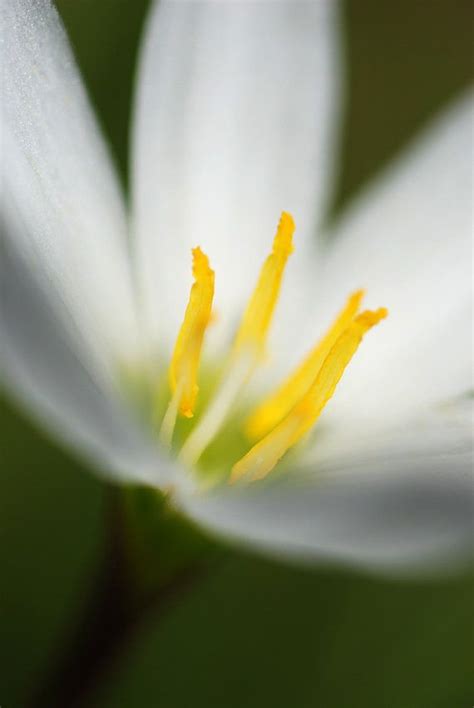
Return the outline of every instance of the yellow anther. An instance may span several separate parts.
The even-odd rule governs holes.
[[[197,378],[202,346],[205,331],[211,318],[212,306],[214,291],[214,271],[210,268],[208,258],[199,247],[192,250],[193,262],[193,272],[194,282],[191,288],[189,299],[184,318],[176,342],[169,372],[169,377],[172,394],[179,394],[178,408],[181,415],[191,418],[194,412],[198,391]]]
[[[292,216],[288,213],[283,211],[273,243],[272,251],[263,265],[257,283],[246,309],[236,336],[234,351],[239,352],[245,347],[250,348],[260,359],[265,353],[266,338],[280,290],[282,278],[287,260],[293,249],[292,237],[295,229],[295,225]]]
[[[181,461],[189,465],[195,464],[224,423],[240,394],[244,386],[248,384],[256,365],[264,355],[267,334],[278,298],[285,265],[289,256],[293,249],[292,239],[295,228],[294,221],[290,214],[283,211],[273,243],[272,251],[262,266],[257,284],[248,304],[235,339],[232,353],[222,385],[202,417],[187,439],[180,454]]]
[[[252,439],[259,439],[274,428],[287,414],[309,389],[316,377],[327,355],[334,344],[351,322],[358,311],[364,294],[364,290],[358,290],[349,297],[344,308],[340,312],[334,322],[324,336],[291,375],[283,382],[279,388],[258,406],[248,419],[245,427],[247,435]]]
[[[365,333],[388,314],[384,307],[374,311],[366,311],[355,317],[333,345],[310,388],[284,419],[277,425],[275,429],[258,443],[240,460],[233,467],[230,481],[234,482],[244,476],[248,476],[250,480],[262,479],[271,471],[287,451],[301,439],[315,423],[326,404],[332,396],[343,373],[356,351]]]

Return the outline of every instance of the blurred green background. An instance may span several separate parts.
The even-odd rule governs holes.
[[[112,529],[114,490],[46,438],[6,401],[0,408],[0,423],[6,443],[2,460],[0,503],[0,562],[3,569],[0,594],[0,701],[2,708],[88,706],[99,708],[184,708],[201,706],[215,708],[470,708],[474,702],[472,573],[419,581],[370,577],[346,570],[291,568],[220,547],[200,571],[174,585],[131,617],[114,595],[117,572]],[[353,0],[343,5],[349,96],[341,154],[341,174],[333,209],[340,208],[366,180],[370,179],[432,115],[469,83],[472,71],[472,2],[465,0],[400,0],[396,3],[373,0]],[[57,0],[92,97],[126,184],[127,144],[133,77],[139,37],[148,0]],[[125,616],[127,630],[110,657],[105,636]],[[146,561],[160,569],[163,545],[158,540]],[[103,595],[98,605],[93,598],[101,586]]]

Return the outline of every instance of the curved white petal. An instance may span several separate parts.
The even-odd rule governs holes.
[[[6,0],[2,5],[2,100],[1,123],[2,149],[2,189],[0,266],[0,359],[4,383],[8,391],[34,412],[40,423],[108,472],[121,478],[156,483],[166,477],[166,464],[161,468],[152,445],[138,430],[135,421],[130,419],[113,388],[113,375],[118,374],[118,364],[136,350],[136,329],[126,243],[126,220],[116,179],[93,117],[56,11],[47,0]]]
[[[104,362],[111,354],[124,356],[136,351],[137,336],[126,240],[126,221],[120,192],[111,163],[88,102],[61,23],[49,0],[6,0],[2,3],[1,58],[2,63],[1,110],[2,159],[2,206],[4,237],[30,267],[59,297],[67,310],[69,323],[79,328],[93,353]]]
[[[430,406],[423,410],[387,424],[387,419],[368,421],[356,419],[344,429],[333,420],[322,420],[307,443],[306,449],[301,450],[300,469],[317,478],[340,478],[347,474],[351,476],[359,470],[369,468],[378,476],[379,468],[392,470],[394,474],[403,473],[413,462],[418,473],[429,473],[432,460],[439,463],[455,454],[472,454],[472,433],[473,411],[471,394],[467,394],[435,406]],[[449,462],[446,467],[446,473],[449,478]]]
[[[329,460],[311,468],[291,471],[264,484],[254,484],[242,489],[232,488],[218,490],[207,496],[183,496],[182,504],[193,518],[213,531],[281,557],[317,562],[334,561],[383,569],[427,570],[455,564],[465,560],[473,542],[472,528],[473,512],[472,445],[465,415],[448,431],[436,422],[417,435],[398,436],[378,447],[374,444],[372,456],[358,453],[356,444],[353,456],[349,456],[334,470]]]
[[[297,249],[290,262],[288,292],[306,266],[327,190],[331,183],[333,155],[333,131],[337,118],[340,69],[337,36],[337,3],[330,0],[314,2],[165,2],[158,3],[148,25],[139,81],[135,123],[133,186],[138,265],[147,320],[155,340],[162,346],[176,336],[189,291],[191,246],[200,245],[208,254],[216,271],[216,307],[219,319],[210,335],[218,339],[234,326],[253,287],[262,262],[268,252],[281,210],[293,212],[297,225]]]
[[[368,335],[302,456],[307,465],[296,472],[287,471],[265,484],[217,490],[208,497],[183,496],[183,504],[194,518],[215,531],[282,556],[315,560],[332,560],[385,568],[406,566],[418,569],[457,562],[472,548],[473,481],[472,476],[472,408],[468,402],[462,409],[454,399],[470,385],[471,277],[471,252],[472,124],[470,99],[465,98],[442,116],[353,208],[341,224],[327,262],[322,304],[324,313],[337,309],[344,292],[362,284],[368,288],[370,305],[387,305],[391,311],[389,320]]]
[[[321,288],[325,309],[335,309],[343,294],[355,286],[367,287],[369,305],[389,307],[389,317],[374,331],[368,334],[327,409],[327,417],[339,422],[342,429],[365,420],[387,421],[412,414],[430,404],[446,401],[469,389],[471,384],[472,262],[472,205],[473,107],[472,96],[468,95],[459,100],[440,116],[382,177],[358,199],[332,236],[334,245],[329,252]]]
[[[101,377],[95,376],[84,362],[90,361],[80,339],[66,330],[57,315],[57,302],[53,308],[43,288],[39,286],[28,265],[2,241],[0,264],[1,297],[0,302],[0,359],[2,382],[10,394],[34,415],[41,425],[92,463],[95,469],[123,481],[140,481],[155,485],[166,483],[171,472],[169,462],[159,458],[153,444],[138,427],[136,422],[127,412],[122,402]]]

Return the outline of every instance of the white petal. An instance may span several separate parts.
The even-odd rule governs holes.
[[[313,476],[322,477],[341,477],[348,473],[351,477],[357,469],[371,469],[377,476],[380,468],[388,467],[394,474],[401,473],[414,461],[422,460],[425,466],[415,465],[418,472],[430,473],[430,460],[440,461],[452,455],[472,453],[472,428],[473,412],[471,396],[468,394],[446,403],[420,411],[410,417],[405,417],[388,425],[385,417],[371,422],[355,419],[350,426],[343,428],[334,421],[323,419],[307,443],[307,448],[301,451],[300,466]]]
[[[0,354],[3,380],[9,392],[35,413],[40,423],[97,464],[122,479],[158,482],[166,476],[166,465],[161,466],[151,443],[140,433],[112,388],[112,376],[118,372],[116,359],[125,358],[136,351],[136,330],[126,244],[126,223],[121,197],[110,162],[91,112],[56,12],[48,1],[6,0],[2,5],[2,191],[0,277]]]
[[[472,445],[465,429],[452,430],[444,437],[439,425],[398,448],[393,444],[366,458],[356,454],[335,472],[330,466],[290,472],[263,485],[254,484],[242,489],[230,488],[217,491],[206,497],[184,496],[182,503],[193,518],[215,532],[282,557],[315,562],[334,561],[383,569],[430,570],[455,564],[465,560],[472,543],[473,482],[472,475]]]
[[[105,360],[112,352],[125,354],[136,351],[136,328],[126,241],[126,223],[122,200],[112,165],[94,119],[62,27],[56,11],[48,0],[5,0],[2,6],[2,208],[5,229],[4,236],[30,266],[62,300],[68,312],[68,324],[78,327],[97,356]]]
[[[392,419],[415,413],[430,404],[447,401],[470,388],[472,301],[472,98],[468,95],[449,108],[355,204],[332,236],[335,244],[329,254],[322,287],[325,308],[335,309],[344,292],[356,286],[367,287],[369,305],[389,307],[389,317],[375,331],[368,334],[328,407],[327,416],[334,415],[343,427],[365,419]]]
[[[159,458],[153,444],[138,427],[114,392],[83,363],[89,361],[79,336],[73,337],[63,326],[56,313],[58,308],[52,307],[47,295],[37,282],[26,264],[4,244],[1,250],[0,277],[2,292],[0,303],[0,360],[3,382],[9,393],[34,414],[40,425],[90,461],[95,469],[124,481],[139,481],[154,484],[165,484],[171,471],[168,462]]]
[[[418,569],[458,562],[472,546],[472,520],[473,502],[471,412],[469,404],[461,411],[451,400],[469,384],[466,365],[471,350],[465,334],[470,332],[470,256],[471,120],[465,99],[439,120],[407,156],[398,163],[372,191],[358,202],[340,229],[328,266],[326,286],[334,286],[323,305],[336,310],[342,292],[359,285],[368,286],[371,304],[389,306],[394,323],[391,330],[387,322],[368,337],[339,388],[344,392],[353,377],[358,381],[344,409],[344,396],[336,395],[332,415],[326,415],[315,431],[314,440],[305,457],[313,463],[307,467],[247,488],[219,490],[209,497],[182,497],[189,514],[213,530],[282,556],[314,560],[333,560],[383,568],[400,567]],[[433,404],[445,404],[435,412]]]
[[[282,209],[293,212],[297,225],[297,250],[290,267],[297,281],[300,269],[306,266],[332,173],[333,147],[332,135],[336,120],[340,70],[335,1],[323,0],[316,2],[160,2],[150,18],[141,68],[135,123],[134,200],[139,266],[148,321],[156,339],[175,338],[184,309],[190,282],[190,248],[198,244],[207,252],[216,271],[216,306],[220,322],[214,329],[217,337],[235,325],[255,282],[262,260],[266,257]]]

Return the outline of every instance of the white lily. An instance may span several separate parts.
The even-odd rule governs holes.
[[[429,127],[382,176],[357,199],[328,236],[320,234],[331,178],[341,100],[341,61],[335,3],[161,2],[152,12],[147,29],[138,81],[134,127],[131,228],[113,169],[91,111],[57,14],[47,0],[5,0],[3,7],[2,161],[1,356],[6,386],[48,429],[114,478],[173,490],[174,504],[204,527],[275,554],[312,560],[325,559],[385,567],[460,558],[470,545],[471,512],[470,373],[471,273],[470,269],[471,99],[463,97]],[[352,311],[348,322],[324,353],[334,359],[303,381],[305,405],[296,417],[291,399],[274,422],[271,404],[251,419],[265,442],[241,461],[221,452],[219,470],[242,481],[203,488],[195,464],[226,422],[231,434],[241,422],[236,397],[244,387],[248,404],[261,404],[261,391],[271,392],[316,342],[355,285],[365,287],[376,305],[386,305],[391,315],[363,344],[311,438],[294,444],[316,418],[344,367],[334,354],[349,360],[362,333]],[[212,374],[225,360],[225,346],[247,305],[282,207],[292,212],[298,228],[266,349],[273,355],[264,380],[256,366],[276,300],[284,263],[269,265],[240,331],[243,348],[235,345],[218,390],[202,417],[179,424],[191,432],[182,450],[170,449],[175,421],[186,390],[195,395],[194,376],[212,301],[213,277],[205,256],[196,255],[198,310],[192,304],[172,359],[189,292],[191,247],[199,245],[213,264],[218,321],[203,344],[203,356]],[[141,371],[153,397],[171,362],[175,388],[163,422],[143,420],[124,385],[123,368]],[[291,247],[291,219],[284,216],[282,224],[285,262]],[[261,304],[273,287],[266,321]],[[292,450],[273,472],[274,465],[291,446]]]

